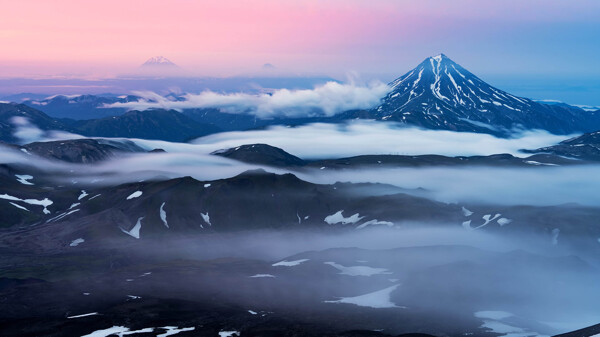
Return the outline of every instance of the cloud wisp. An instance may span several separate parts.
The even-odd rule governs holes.
[[[24,117],[16,116],[10,120],[15,127],[15,131],[13,132],[13,136],[23,143],[26,143],[36,141],[42,138],[44,132],[36,126],[30,123],[28,119]]]
[[[279,89],[269,93],[254,94],[242,93],[219,93],[211,91],[205,91],[199,94],[187,94],[183,96],[184,100],[175,100],[167,98],[153,92],[133,92],[137,96],[141,97],[140,101],[109,104],[105,108],[126,108],[130,110],[169,109],[179,110],[201,108],[216,108],[228,113],[244,113],[253,114],[262,118],[285,117],[331,116],[344,111],[356,109],[366,109],[375,107],[390,89],[386,84],[375,82],[366,86],[360,86],[353,83],[345,84],[331,81],[311,89],[301,89],[297,90]]]
[[[14,126],[13,136],[18,140],[20,144],[25,144],[40,141],[47,141],[71,139],[83,138],[83,136],[62,131],[53,130],[47,131],[42,130],[30,122],[27,118],[20,116],[15,116],[10,119],[10,121]]]

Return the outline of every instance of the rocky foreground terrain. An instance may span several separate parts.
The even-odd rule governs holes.
[[[503,335],[538,336],[564,333],[593,325],[598,302],[597,281],[600,277],[600,229],[597,225],[600,208],[579,203],[547,206],[439,201],[429,189],[408,189],[380,183],[349,183],[319,184],[299,179],[301,175],[378,167],[483,167],[534,170],[595,165],[592,161],[539,153],[525,159],[507,155],[471,157],[419,156],[366,156],[308,161],[266,144],[252,144],[215,152],[213,156],[234,163],[248,163],[262,167],[223,179],[201,181],[191,177],[171,177],[153,171],[146,180],[118,182],[111,171],[89,171],[120,158],[160,158],[169,155],[165,150],[144,148],[132,142],[83,139],[7,147],[6,158],[28,158],[8,161],[0,166],[0,250],[3,256],[0,265],[0,331],[3,336],[349,336],[498,336]],[[565,336],[590,336],[598,330],[596,326]]]

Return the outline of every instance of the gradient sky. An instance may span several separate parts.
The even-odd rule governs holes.
[[[600,52],[600,1],[594,0],[343,0],[256,0],[250,1],[134,0],[1,0],[0,21],[0,77],[41,77],[54,76],[103,77],[132,72],[150,56],[163,55],[195,75],[228,76],[256,72],[267,61],[283,71],[305,74],[322,74],[342,78],[349,72],[357,72],[365,77],[388,80],[404,73],[426,57],[442,52],[478,75],[500,81],[517,75],[522,78],[590,79],[599,77],[598,56]]]

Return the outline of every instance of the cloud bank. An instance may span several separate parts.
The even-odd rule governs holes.
[[[109,104],[105,108],[126,108],[132,110],[163,109],[172,109],[179,110],[199,108],[217,108],[229,113],[250,113],[262,118],[285,117],[331,116],[344,111],[356,109],[366,109],[375,107],[390,89],[386,84],[375,82],[366,86],[360,86],[352,83],[348,84],[343,84],[331,81],[311,89],[292,90],[286,89],[279,89],[272,92],[259,94],[235,93],[228,94],[205,91],[199,94],[187,94],[183,96],[184,100],[176,100],[165,97],[152,92],[134,92],[134,94],[141,97],[140,101]]]
[[[525,131],[507,139],[501,138],[486,134],[437,130],[427,130],[390,122],[364,121],[360,120],[342,124],[334,124],[314,123],[293,128],[277,126],[262,130],[221,133],[200,138],[193,141],[194,144],[204,147],[209,151],[240,146],[245,144],[264,143],[281,148],[290,153],[305,159],[336,158],[372,154],[418,155],[425,154],[437,154],[451,156],[489,155],[493,154],[508,153],[517,156],[524,156],[519,149],[534,149],[555,144],[569,137],[553,135],[545,131]]]
[[[380,183],[389,184],[409,189],[423,188],[427,190],[427,196],[442,202],[455,203],[508,205],[525,205],[546,206],[573,203],[595,207],[600,206],[600,200],[596,197],[600,184],[600,178],[593,174],[600,169],[600,165],[580,165],[576,166],[521,168],[475,167],[386,168],[382,169],[342,170],[322,170],[296,173],[300,179],[319,184],[329,184],[337,182],[368,183]]]
[[[409,189],[425,188],[429,197],[446,202],[465,202],[477,204],[521,205],[554,205],[574,202],[583,205],[600,206],[597,192],[600,188],[600,178],[596,173],[599,165],[580,165],[578,166],[513,168],[469,167],[394,168],[343,170],[308,170],[294,171],[261,166],[268,171],[280,174],[290,172],[307,181],[322,184],[329,184],[337,182],[365,182],[390,184]],[[54,176],[58,185],[75,184],[99,186],[139,181],[158,177],[171,178],[190,176],[201,181],[229,178],[245,171],[262,167],[207,154],[225,143],[192,144],[172,143],[160,141],[134,140],[137,144],[147,149],[164,148],[168,153],[148,153],[130,154],[92,165],[71,164],[47,160],[5,147],[0,146],[1,163],[16,163],[33,166]],[[327,148],[328,155],[338,156],[347,149],[340,146]],[[448,150],[459,143],[448,143]],[[345,146],[352,148],[354,143]],[[244,141],[236,140],[240,145]],[[296,146],[290,142],[290,147]]]
[[[521,148],[537,148],[550,145],[564,140],[565,136],[556,136],[543,131],[527,131],[512,139],[497,138],[486,134],[464,133],[403,127],[389,122],[356,121],[346,124],[311,124],[294,128],[274,127],[263,130],[221,133],[197,139],[192,143],[174,143],[163,141],[133,139],[135,143],[148,150],[163,148],[168,153],[147,153],[126,155],[93,165],[72,165],[44,160],[7,148],[0,148],[1,162],[32,165],[61,177],[64,172],[72,172],[59,183],[66,184],[76,181],[81,184],[96,184],[100,185],[136,181],[161,176],[170,178],[191,176],[199,180],[210,180],[228,178],[250,169],[254,169],[261,166],[245,164],[208,154],[216,150],[254,143],[265,143],[282,148],[292,154],[305,159],[336,158],[367,154],[400,154],[404,155],[437,154],[452,156],[485,155],[503,153],[518,155]],[[462,201],[480,203],[548,205],[575,202],[586,205],[598,205],[597,191],[600,187],[600,180],[593,174],[599,167],[586,165],[573,167],[509,168],[470,167],[466,168],[396,168],[334,171],[322,170],[295,172],[302,179],[316,183],[332,183],[339,181],[386,183],[406,188],[427,188],[436,199],[449,202]],[[288,170],[265,167],[269,172],[284,173]],[[34,131],[32,136],[40,136]]]

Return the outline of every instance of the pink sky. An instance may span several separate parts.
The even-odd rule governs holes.
[[[424,0],[414,1],[392,0],[341,0],[299,1],[293,0],[213,1],[175,0],[56,0],[4,1],[0,13],[0,77],[14,76],[59,75],[104,76],[130,72],[151,56],[163,55],[190,72],[201,75],[232,75],[258,70],[263,63],[270,62],[280,68],[295,72],[341,74],[348,71],[375,72],[403,71],[425,57],[441,52],[458,57],[457,61],[480,58],[486,49],[503,53],[498,57],[519,56],[508,68],[540,64],[538,55],[517,48],[531,48],[532,38],[506,39],[506,34],[518,36],[552,25],[562,30],[582,24],[596,22],[600,1],[583,0],[575,2],[557,0],[501,1],[462,0],[450,1]],[[548,54],[552,44],[549,36],[544,37],[536,50]],[[489,43],[496,35],[500,38],[497,44]]]

